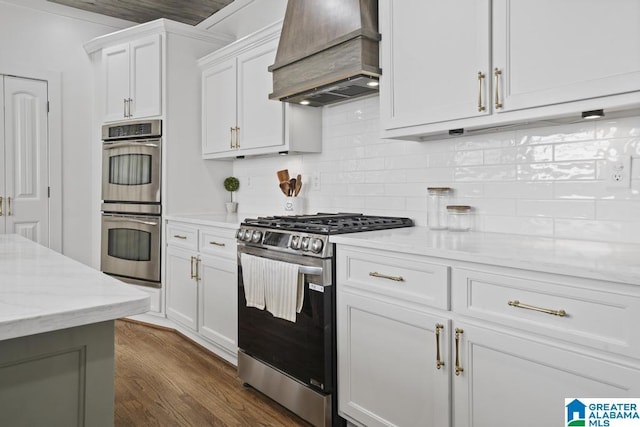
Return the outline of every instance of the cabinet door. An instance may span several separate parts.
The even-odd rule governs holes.
[[[239,129],[239,147],[240,151],[268,147],[280,146],[284,145],[284,135],[283,116],[284,106],[282,102],[271,100],[267,97],[272,91],[272,76],[267,67],[274,63],[278,40],[274,40],[249,51],[237,57],[238,71],[238,114],[237,121]]]
[[[104,108],[104,122],[126,119],[128,113],[126,103],[129,97],[129,68],[130,58],[129,43],[106,48],[102,52],[102,64],[104,72],[104,92],[103,96]]]
[[[509,427],[516,425],[537,426],[564,426],[565,398],[579,397],[592,398],[637,397],[640,392],[640,371],[619,365],[607,358],[595,358],[564,348],[457,322],[454,326],[463,330],[460,337],[459,356],[460,365],[465,370],[458,376],[453,375],[454,427],[482,426]]]
[[[382,0],[380,4],[381,48],[383,74],[381,78],[381,116],[383,129],[390,129],[471,117],[487,114],[490,110],[487,100],[489,86],[490,0],[466,0],[451,2],[432,0],[406,0],[400,1]],[[479,81],[478,72],[485,77]]]
[[[493,42],[494,66],[503,71],[498,90],[503,96],[504,111],[547,105],[640,90],[640,2],[636,0],[586,1],[575,0],[561,1],[546,0],[533,2],[494,0],[493,20],[494,30]]]
[[[338,368],[339,412],[367,426],[448,426],[450,417],[450,363],[446,360],[449,353],[448,340],[444,338],[448,333],[448,321],[436,316],[387,303],[350,292],[338,291]],[[444,325],[439,342],[441,358],[446,364],[437,369],[436,362],[438,351],[435,332],[436,322]]]
[[[161,95],[162,91],[161,82],[161,36],[158,34],[129,43],[130,44],[130,107],[130,117],[135,118],[140,118],[161,115]]]
[[[235,261],[217,257],[202,257],[200,265],[201,278],[200,311],[200,333],[207,338],[234,354],[237,352],[237,265]]]
[[[167,250],[166,273],[166,307],[167,317],[193,330],[197,330],[197,309],[198,283],[194,276],[196,275],[197,261],[192,252],[186,251],[169,246]]]
[[[203,72],[203,106],[203,155],[235,151],[236,103],[236,59],[233,58],[211,67]]]

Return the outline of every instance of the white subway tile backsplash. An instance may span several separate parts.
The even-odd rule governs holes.
[[[564,125],[546,124],[538,127],[424,142],[379,139],[379,109],[377,97],[368,97],[323,108],[323,152],[318,154],[249,158],[234,161],[234,174],[240,178],[242,186],[236,195],[241,213],[282,214],[284,198],[277,185],[276,170],[287,168],[293,174],[302,173],[305,212],[362,212],[372,214],[409,216],[419,225],[426,225],[426,203],[427,187],[449,187],[453,189],[452,203],[463,203],[473,206],[473,230],[608,241],[640,241],[640,116],[607,119]],[[603,177],[604,158],[620,154],[632,155],[631,187],[627,189],[609,189]],[[320,178],[320,188],[313,188],[311,177],[315,174]],[[244,185],[250,177],[251,185]]]

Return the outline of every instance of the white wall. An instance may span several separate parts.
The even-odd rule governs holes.
[[[426,188],[433,186],[448,186],[455,190],[455,203],[471,205],[474,209],[474,229],[484,231],[636,243],[640,240],[640,116],[582,122],[570,125],[549,126],[441,141],[415,142],[379,139],[378,96],[323,108],[323,150],[321,154],[265,158],[249,158],[234,161],[234,174],[242,180],[237,199],[241,213],[283,214],[284,197],[278,188],[276,171],[285,168],[292,174],[302,173],[304,185],[303,192],[306,213],[339,211],[412,217],[420,225],[426,225]],[[632,186],[628,189],[609,189],[603,179],[604,158],[618,154],[632,155]],[[320,189],[312,189],[311,178],[316,172],[320,178]]]
[[[62,121],[62,169],[63,253],[84,263],[91,263],[91,248],[99,243],[91,240],[91,215],[96,206],[92,204],[91,187],[94,172],[91,167],[91,143],[94,130],[92,116],[93,83],[90,59],[83,48],[83,43],[95,37],[121,29],[129,25],[126,21],[121,21],[81,12],[42,0],[0,1],[0,73],[25,74],[45,70],[61,73]]]

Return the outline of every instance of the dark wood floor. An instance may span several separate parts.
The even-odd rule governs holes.
[[[294,414],[250,388],[243,387],[236,374],[236,368],[172,331],[155,328],[143,324],[118,320],[116,324],[115,353],[115,426],[124,426],[310,426]]]

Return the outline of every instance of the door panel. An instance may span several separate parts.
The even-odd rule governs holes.
[[[104,92],[103,96],[104,102],[104,121],[107,122],[117,120],[121,120],[126,117],[127,112],[125,109],[125,99],[129,98],[129,46],[126,42],[125,44],[104,49],[102,55],[102,59],[104,66]]]
[[[6,223],[5,232],[20,234],[48,247],[48,209],[49,205],[48,194],[47,83],[43,81],[12,77],[4,77],[5,131],[5,157],[4,161],[5,176],[3,212]]]
[[[203,76],[203,94],[205,101],[202,106],[203,110],[203,154],[209,154],[234,150],[234,134],[232,129],[236,127],[236,63],[234,58],[208,70]]]

